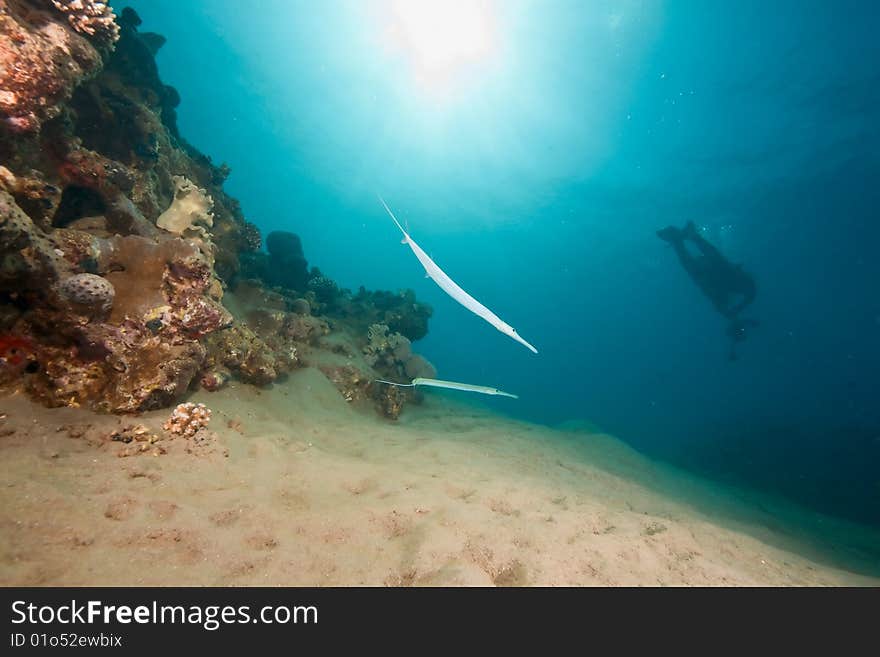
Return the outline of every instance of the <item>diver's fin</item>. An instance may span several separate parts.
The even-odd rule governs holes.
[[[667,242],[674,242],[680,240],[681,238],[682,231],[677,228],[673,226],[669,226],[656,232],[657,236]]]

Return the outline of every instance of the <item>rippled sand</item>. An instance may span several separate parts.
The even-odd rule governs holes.
[[[411,407],[395,425],[367,410],[348,405],[319,371],[308,368],[268,391],[234,385],[218,393],[200,393],[193,397],[214,409],[213,421],[198,441],[179,437],[158,442],[166,454],[137,453],[137,445],[104,440],[118,426],[141,423],[159,435],[168,410],[133,418],[102,417],[78,409],[42,409],[17,396],[0,399],[0,522],[0,585],[879,585],[880,580],[867,575],[880,542],[880,534],[803,511],[781,501],[711,485],[645,459],[612,437],[575,430],[555,430],[502,418],[450,396],[429,395],[421,407]]]

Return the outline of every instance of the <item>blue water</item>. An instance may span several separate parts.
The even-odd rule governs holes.
[[[261,2],[144,0],[131,2],[150,29],[169,37],[158,58],[162,79],[180,90],[180,134],[234,172],[225,186],[264,233],[280,228],[300,233],[308,261],[348,288],[412,289],[435,308],[428,336],[415,347],[437,365],[442,378],[492,385],[520,394],[520,400],[490,400],[499,411],[546,423],[585,418],[649,454],[716,477],[776,490],[821,510],[880,525],[880,386],[880,262],[877,255],[880,157],[880,9],[871,2],[590,2],[484,2],[488,47],[437,72],[418,53],[428,40],[460,38],[467,25],[434,24],[418,44],[398,37],[401,18],[391,2]],[[759,294],[747,314],[761,323],[729,362],[725,324],[654,231],[688,221],[756,278]],[[452,301],[428,279],[375,198],[378,191],[408,224],[413,237],[453,278],[538,347],[537,357]]]

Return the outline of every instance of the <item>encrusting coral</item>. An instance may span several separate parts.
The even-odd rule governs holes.
[[[8,0],[0,4],[0,113],[5,129],[13,133],[26,133],[38,131],[42,123],[57,116],[77,85],[99,71],[102,61],[101,54],[87,34],[81,34],[65,20],[56,20],[56,9],[51,2]]]
[[[221,387],[225,382],[221,374],[219,380],[216,373],[226,370],[236,374],[242,381],[259,385],[266,385],[276,380],[281,373],[296,364],[295,351],[290,354],[288,359],[283,359],[249,328],[245,325],[237,324],[228,329],[209,336],[206,343],[210,354],[204,364],[203,380],[207,380],[209,386],[215,389]]]

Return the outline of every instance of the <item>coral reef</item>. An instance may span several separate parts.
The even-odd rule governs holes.
[[[311,270],[307,284],[307,297],[316,308],[331,312],[339,310],[339,299],[345,296],[343,292],[334,281],[323,275],[319,269],[316,267]]]
[[[73,25],[97,31],[96,25],[90,23],[82,13],[68,12],[71,23],[57,19],[53,14],[57,11],[50,2],[9,0],[0,4],[0,116],[6,130],[13,133],[25,133],[38,131],[43,122],[57,116],[77,85],[99,71],[102,59],[97,47],[90,41],[88,33],[80,34]],[[111,12],[104,19],[114,26]]]
[[[243,250],[254,252],[259,251],[262,245],[262,240],[260,232],[257,226],[249,222],[245,222],[242,230]]]
[[[106,47],[117,38],[113,14],[103,2],[40,2],[19,0],[0,6],[0,110],[4,118],[0,156],[0,304],[7,330],[32,344],[36,371],[22,373],[14,383],[48,405],[86,405],[100,411],[135,412],[168,405],[185,393],[202,368],[206,353],[204,336],[232,324],[231,314],[221,305],[222,289],[216,270],[237,271],[237,254],[244,242],[244,221],[239,208],[214,182],[223,177],[218,168],[173,135],[162,116],[170,91],[160,83],[152,57],[158,40],[137,34],[137,16],[130,10],[123,11],[116,50]]]
[[[41,287],[56,280],[70,269],[45,233],[37,227],[31,219],[16,203],[14,198],[8,192],[0,190],[0,248],[4,257],[0,271],[0,279],[9,288],[16,291],[32,286]]]
[[[427,304],[418,302],[412,290],[403,290],[396,293],[387,291],[369,291],[362,287],[354,294],[349,290],[340,287],[316,266],[306,273],[307,264],[299,237],[293,233],[277,231],[269,234],[266,241],[270,253],[254,252],[243,254],[241,273],[244,278],[260,281],[295,299],[302,299],[299,304],[308,303],[310,314],[325,316],[344,324],[354,333],[365,335],[371,325],[378,323],[386,324],[391,331],[400,333],[413,342],[422,338],[428,333],[428,321],[432,314],[432,308]]]
[[[435,378],[436,370],[423,356],[413,353],[410,340],[402,334],[390,331],[386,324],[374,324],[368,328],[368,340],[362,349],[365,361],[379,374],[382,379],[406,383],[417,377]],[[401,413],[406,402],[421,399],[421,394],[414,389],[380,384],[375,384],[370,386],[370,395],[383,415],[390,419],[396,419]]]
[[[209,355],[204,364],[204,373],[201,380],[208,383],[207,389],[216,386],[218,372],[231,371],[242,381],[259,385],[266,385],[276,380],[286,367],[292,366],[296,361],[280,362],[277,354],[247,326],[237,324],[232,327],[208,337],[207,344]]]
[[[366,362],[386,379],[406,382],[417,377],[435,378],[437,370],[423,357],[412,352],[411,341],[400,333],[390,332],[389,326],[382,324],[373,324],[368,331],[368,341],[363,350]]]
[[[428,362],[412,352],[410,342],[426,335],[431,308],[416,301],[413,291],[350,293],[315,267],[309,269],[300,238],[293,232],[274,231],[263,240],[258,227],[245,219],[238,202],[222,190],[230,167],[215,164],[181,138],[177,125],[178,92],[161,81],[154,57],[166,40],[159,34],[140,32],[140,17],[129,7],[116,16],[107,3],[90,0],[4,0],[0,8],[0,386],[18,388],[48,406],[85,406],[100,412],[133,413],[174,405],[196,385],[215,391],[232,379],[266,386],[302,366],[320,367],[349,401],[371,400],[384,415],[395,418],[415,392],[370,384],[378,376],[404,381],[434,371]]]
[[[351,365],[345,365],[336,367],[324,366],[320,368],[325,375],[337,388],[345,400],[349,402],[353,402],[368,398],[371,385],[371,379],[368,374],[358,368]]]
[[[18,243],[4,243],[4,249],[12,259],[25,254],[13,267],[12,278],[0,277],[0,281],[16,282],[18,299],[23,310],[13,327],[39,344],[41,369],[24,379],[27,391],[50,405],[89,405],[98,410],[131,412],[164,406],[184,393],[200,368],[206,352],[199,340],[209,333],[232,324],[232,316],[219,302],[223,291],[213,272],[210,256],[201,250],[199,243],[176,238],[152,239],[135,235],[102,238],[81,231],[58,230],[48,237],[33,225],[21,224],[21,214],[0,195],[0,232],[7,228],[19,236]],[[46,286],[46,280],[61,280],[56,287]],[[23,242],[29,245],[24,249],[14,248]]]
[[[59,293],[74,305],[92,310],[97,314],[107,313],[112,306],[115,295],[115,289],[111,283],[104,278],[93,274],[84,273],[71,276],[63,280],[59,285]]]
[[[398,418],[402,411],[406,402],[416,394],[411,389],[394,386],[384,385],[373,386],[373,399],[377,402],[377,406],[379,410],[386,418],[394,420]]]
[[[382,323],[387,325],[391,331],[399,333],[413,342],[422,338],[428,333],[428,321],[432,314],[432,308],[428,305],[417,301],[413,290],[406,290],[396,293],[384,291],[375,291],[371,292],[361,288],[353,300],[359,316],[370,319],[372,323]]]
[[[238,319],[235,325],[208,338],[209,356],[206,362],[206,376],[210,386],[215,383],[211,373],[219,366],[246,382],[264,386],[301,365],[301,355],[318,347],[320,339],[330,333],[330,326],[326,320],[306,314],[293,312],[293,308],[304,309],[298,301],[265,289],[253,281],[240,281],[230,302]]]
[[[51,4],[59,11],[65,14],[71,27],[76,31],[86,35],[95,37],[100,41],[110,44],[115,43],[119,37],[119,27],[115,21],[115,14],[107,2],[101,2],[93,0],[50,0]]]
[[[401,334],[411,341],[416,341],[424,337],[428,331],[428,323],[433,311],[428,304],[418,302],[412,289],[402,290],[396,293],[388,291],[369,291],[362,287],[354,295],[348,289],[341,289],[331,280],[322,274],[318,268],[312,268],[305,298],[311,305],[314,312],[326,315],[346,324],[354,332],[361,335],[366,335],[371,325],[378,324],[386,324],[390,331]]]
[[[180,404],[175,408],[167,421],[163,424],[163,428],[171,433],[188,437],[194,436],[201,429],[207,426],[211,418],[212,411],[203,404],[199,403],[186,402]]]

